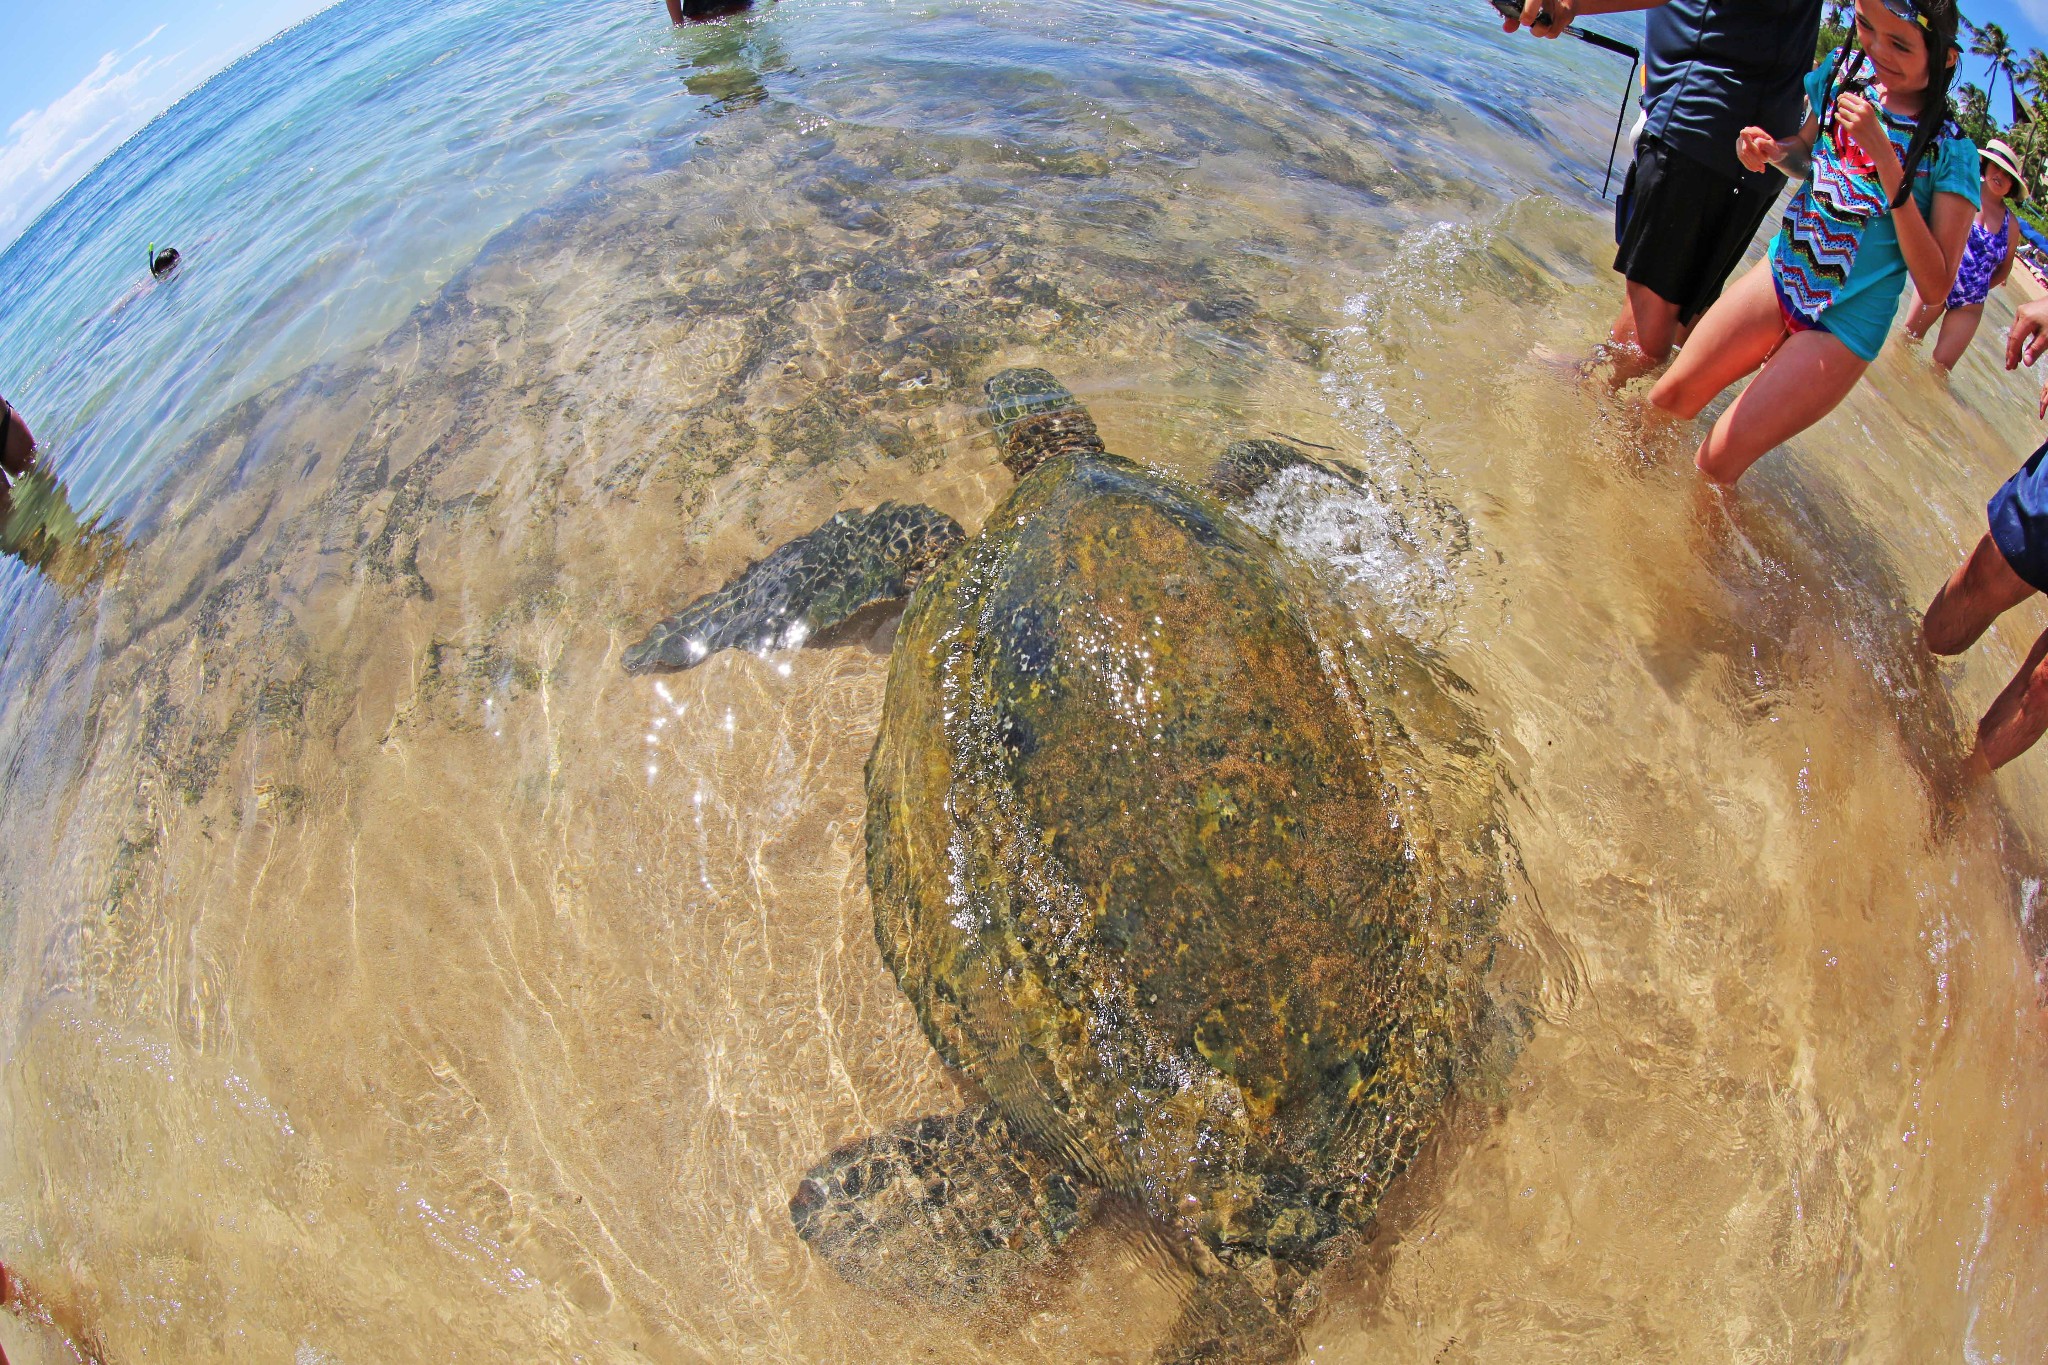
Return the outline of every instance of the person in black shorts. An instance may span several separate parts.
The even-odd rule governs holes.
[[[1527,0],[1521,21],[1507,20],[1508,32],[1526,25],[1539,37],[1555,37],[1577,18],[1647,9],[1642,133],[1616,209],[1617,269],[1627,279],[1625,303],[1611,330],[1619,381],[1661,363],[1719,294],[1787,182],[1774,170],[1751,174],[1736,157],[1737,136],[1746,126],[1759,126],[1782,138],[1804,124],[1802,79],[1813,66],[1823,0]]]
[[[1957,655],[1971,647],[2000,615],[2038,592],[2048,591],[2048,444],[2044,444],[1995,492],[1987,505],[1987,531],[1930,604],[1923,620],[1923,638],[1929,649],[1939,655]],[[1981,719],[1967,771],[1982,777],[2028,750],[2048,729],[2048,630],[2035,641],[2022,665]],[[2007,338],[2006,369],[2033,363],[2048,347],[2048,299],[2021,306]],[[2048,387],[2044,387],[2039,412],[2048,416]]]

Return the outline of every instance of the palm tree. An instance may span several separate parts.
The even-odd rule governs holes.
[[[2048,55],[2038,50],[2030,50],[2017,68],[2018,81],[2025,88],[2031,102],[2037,105],[2048,96]],[[2034,112],[2029,109],[2028,118]]]
[[[1835,49],[1845,46],[1854,35],[1853,26],[1850,19],[1852,0],[1827,0],[1823,21],[1818,32],[1815,59],[1817,63]]]
[[[2015,54],[2005,33],[1995,22],[1971,28],[1970,54],[1985,58],[1991,69],[1987,98],[1995,95],[1997,78],[2002,74],[2007,78],[2010,90],[2016,73]]]
[[[1973,84],[1965,83],[1955,91],[1958,121],[1965,135],[1981,146],[1997,134],[1997,126],[1990,116],[1986,92]]]

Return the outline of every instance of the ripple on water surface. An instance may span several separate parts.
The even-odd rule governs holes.
[[[421,15],[352,0],[216,81],[109,165],[190,145],[154,192],[89,183],[0,263],[30,301],[0,331],[78,501],[118,521],[128,548],[77,587],[13,578],[0,691],[8,1125],[0,1249],[97,1324],[113,1357],[185,1359],[1149,1357],[1191,1284],[1143,1230],[1110,1217],[1075,1237],[1060,1265],[999,1302],[902,1310],[842,1283],[796,1239],[785,1208],[796,1178],[835,1143],[963,1103],[878,955],[864,878],[862,770],[879,718],[892,623],[767,657],[731,651],[669,678],[628,678],[618,656],[651,622],[842,507],[914,500],[976,526],[1012,486],[977,415],[980,381],[1002,365],[1045,364],[1080,394],[1113,450],[1187,476],[1240,436],[1295,439],[1358,476],[1283,478],[1250,515],[1373,629],[1397,627],[1465,683],[1506,764],[1521,894],[1501,956],[1534,1021],[1507,1078],[1461,1098],[1374,1225],[1327,1272],[1306,1348],[1401,1359],[2027,1358],[2047,1310],[2031,849],[2048,794],[2024,765],[1991,796],[1946,797],[1941,764],[2028,642],[2026,615],[1948,672],[1917,653],[1913,613],[1982,525],[1977,503],[2029,441],[2014,387],[1979,349],[1945,391],[1912,355],[1887,354],[1843,412],[1771,461],[1732,509],[1697,496],[1683,447],[1543,358],[1584,353],[1614,299],[1596,188],[1617,73],[1585,53],[1495,43],[1473,18],[1379,7],[933,7],[800,4],[669,36],[643,7],[464,2]],[[170,207],[194,227],[183,280],[130,298],[114,249],[51,253],[56,237],[121,246]],[[256,202],[297,206],[259,243],[236,228]]]

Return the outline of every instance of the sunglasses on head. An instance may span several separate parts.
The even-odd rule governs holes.
[[[1931,30],[1931,19],[1922,12],[1917,0],[1880,0],[1884,7],[1894,16],[1900,19],[1915,23],[1925,30]]]

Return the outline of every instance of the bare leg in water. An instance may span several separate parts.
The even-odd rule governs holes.
[[[1625,303],[1609,331],[1614,363],[1612,382],[1618,386],[1663,364],[1675,343],[1682,342],[1690,326],[1679,322],[1679,305],[1664,299],[1646,286],[1631,281],[1626,284]]]
[[[1931,652],[1952,657],[1969,649],[2001,614],[2033,595],[2036,590],[2019,578],[1987,532],[1929,606],[1923,624],[1923,637]],[[1978,725],[1976,746],[1966,762],[1966,775],[1984,777],[2026,751],[2048,730],[2048,632],[2042,633],[2008,685],[2000,692]]]
[[[1743,275],[1700,320],[1692,342],[1652,390],[1649,403],[1668,414],[1688,421],[1740,377],[1757,370],[1756,377],[1720,417],[1697,453],[1696,464],[1702,474],[1717,483],[1732,485],[1759,457],[1821,420],[1843,400],[1868,367],[1840,339],[1822,330],[1787,333],[1767,260]]]
[[[1984,305],[1973,305],[1950,310],[1943,316],[1933,356],[1934,365],[1945,373],[1951,372],[1968,348],[1980,325],[1984,310]]]
[[[0,1306],[21,1320],[46,1324],[58,1331],[76,1358],[91,1365],[104,1365],[106,1354],[97,1339],[84,1330],[73,1305],[62,1301],[49,1300],[35,1292],[8,1266],[0,1263]],[[8,1365],[5,1349],[0,1349],[0,1365]]]

